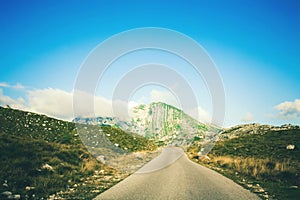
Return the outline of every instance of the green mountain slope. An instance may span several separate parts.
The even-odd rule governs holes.
[[[87,151],[86,147],[82,143],[82,137],[90,148],[98,149],[96,142],[101,143],[101,138],[107,138],[110,144],[120,144],[120,149],[125,148],[128,152],[151,150],[157,148],[153,143],[142,137],[134,134],[128,134],[118,128],[87,125],[76,125],[72,123],[50,118],[46,116],[23,111],[0,107],[0,148],[1,152],[0,157],[1,161],[0,168],[0,199],[13,198],[17,199],[20,195],[22,199],[37,199],[53,197],[51,198],[78,198],[90,199],[113,185],[128,175],[127,173],[121,172],[100,162]],[[77,130],[81,130],[80,135]],[[106,146],[101,146],[103,150]],[[110,137],[106,137],[109,133]]]
[[[113,126],[129,132],[133,132],[145,137],[151,140],[160,146],[170,145],[187,146],[191,144],[196,141],[203,141],[209,134],[207,133],[217,133],[221,130],[214,126],[205,124],[198,121],[194,119],[185,113],[181,110],[173,106],[160,102],[156,103],[152,103],[148,105],[140,105],[133,108],[131,117],[129,121],[122,121],[115,117],[105,117],[103,116],[95,118],[75,118],[74,121],[82,124],[107,125]]]
[[[155,141],[161,145],[169,145],[167,144],[187,146],[192,143],[195,139],[199,140],[205,138],[205,132],[212,128],[212,127],[199,122],[188,115],[181,110],[173,106],[160,102],[156,103],[152,103],[148,105],[140,105],[134,108],[131,120],[132,127],[132,131],[145,135],[145,137],[150,138]]]
[[[300,130],[299,126],[284,125],[280,127],[269,126],[267,125],[250,124],[248,125],[241,125],[224,130],[222,134],[224,138],[215,144],[213,149],[208,156],[208,158],[197,159],[198,157],[197,153],[201,147],[197,146],[189,149],[189,155],[192,160],[206,165],[228,176],[242,185],[259,194],[264,199],[298,199],[300,195]]]

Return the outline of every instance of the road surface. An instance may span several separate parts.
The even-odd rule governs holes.
[[[112,199],[151,200],[161,199],[162,200],[172,199],[173,200],[178,199],[183,200],[187,199],[208,200],[258,200],[259,198],[254,194],[238,185],[231,180],[212,170],[190,161],[180,148],[165,148],[161,155],[152,160],[139,170],[119,183],[95,198],[96,200],[105,199]]]

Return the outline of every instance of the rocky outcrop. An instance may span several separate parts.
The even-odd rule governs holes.
[[[115,117],[108,117],[86,118],[75,118],[73,122],[87,124],[100,125],[115,126],[124,130],[124,131],[136,133],[152,140],[160,145],[176,145],[187,146],[195,141],[203,141],[206,137],[210,137],[210,133],[215,132],[219,132],[220,129],[216,127],[204,124],[194,119],[185,113],[181,110],[170,105],[163,103],[159,102],[157,103],[152,103],[148,105],[140,105],[134,108],[133,108],[131,117],[130,121],[122,121]]]
[[[282,131],[289,130],[300,129],[300,126],[295,125],[287,124],[281,126],[263,125],[256,123],[252,123],[254,124],[249,124],[239,125],[232,127],[223,129],[220,135],[220,139],[222,140],[226,139],[230,139],[238,137],[244,135],[256,134],[260,134],[262,135],[268,132],[273,131]]]

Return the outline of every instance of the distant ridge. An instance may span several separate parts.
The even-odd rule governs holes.
[[[208,132],[218,132],[221,130],[219,128],[199,122],[188,115],[181,110],[173,106],[160,102],[152,103],[148,105],[141,104],[133,108],[131,117],[130,121],[122,121],[115,117],[107,117],[85,118],[75,118],[73,121],[79,123],[92,124],[115,126],[127,131],[136,133],[152,140],[160,146],[172,144],[173,145],[180,145],[187,146],[195,141],[200,141],[204,139]]]

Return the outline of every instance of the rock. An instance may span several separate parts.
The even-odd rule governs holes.
[[[26,186],[25,189],[25,190],[29,191],[35,189],[35,187]]]
[[[8,197],[7,195],[7,199],[13,199],[13,195],[9,195]]]
[[[21,199],[21,195],[19,194],[15,194],[14,196],[13,194],[13,199],[17,200]]]
[[[1,193],[3,196],[7,196],[7,197],[12,195],[12,192],[8,191],[5,191]]]
[[[266,199],[269,199],[270,196],[267,194],[266,194],[262,196]]]
[[[40,168],[45,169],[50,171],[54,171],[53,167],[46,163],[47,164],[45,164]]]
[[[259,187],[258,192],[260,192],[261,193],[266,191],[262,188],[260,188]]]
[[[286,149],[289,150],[294,150],[295,149],[295,145],[290,144],[286,146]]]
[[[3,184],[3,187],[8,187],[8,184],[6,179]]]
[[[54,200],[55,198],[55,194],[53,194],[49,196],[49,198],[50,200]]]
[[[102,155],[99,156],[98,155],[96,159],[104,164],[105,164],[105,157]]]

